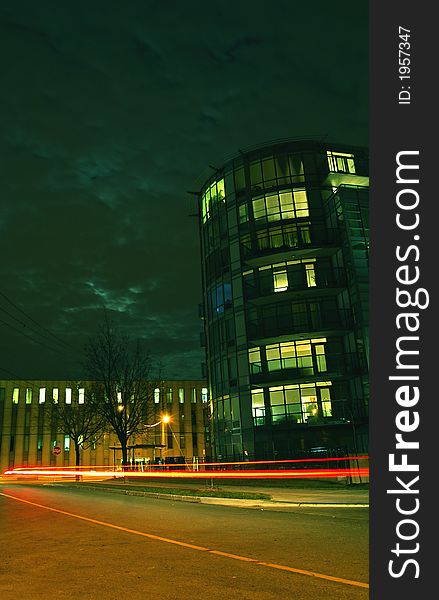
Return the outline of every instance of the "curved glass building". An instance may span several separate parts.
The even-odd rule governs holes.
[[[212,410],[213,436],[217,460],[292,458],[320,449],[359,452],[367,450],[368,383],[368,149],[312,140],[290,140],[246,151],[217,168],[199,192],[199,210],[204,306],[203,310],[207,374]]]

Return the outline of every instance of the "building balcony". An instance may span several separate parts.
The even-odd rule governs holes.
[[[341,309],[337,311],[326,311],[322,313],[315,313],[309,314],[305,313],[285,315],[274,317],[269,317],[255,321],[251,321],[247,323],[247,333],[248,339],[255,343],[259,340],[270,340],[285,337],[287,340],[291,335],[308,334],[315,337],[335,335],[345,333],[352,329],[354,324],[351,311]]]
[[[315,357],[306,357],[311,364],[306,366],[302,364],[307,361],[299,358],[281,359],[275,363],[279,363],[279,369],[277,364],[271,363],[267,363],[260,365],[255,363],[251,364],[251,383],[258,386],[266,384],[277,385],[285,384],[285,382],[331,380],[361,375],[367,373],[367,366],[363,357],[356,353],[329,353]]]
[[[328,269],[316,269],[314,273],[307,275],[304,269],[299,272],[288,272],[288,284],[285,289],[279,290],[274,290],[274,283],[272,271],[267,271],[259,274],[258,280],[252,284],[246,281],[244,283],[244,294],[247,301],[251,301],[258,300],[272,302],[274,297],[283,300],[293,298],[298,295],[307,295],[311,293],[314,296],[320,296],[328,293],[333,294],[337,294],[347,286],[346,270],[338,268]]]
[[[309,256],[315,257],[329,255],[341,244],[341,233],[338,229],[312,230],[308,228],[299,228],[294,232],[281,231],[277,228],[267,229],[267,236],[258,236],[254,244],[241,243],[241,253],[242,257],[249,265],[256,266],[266,264],[270,262],[267,258],[273,257],[280,261],[295,258],[305,258]]]

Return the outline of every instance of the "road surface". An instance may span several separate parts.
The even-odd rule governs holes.
[[[0,509],[2,548],[0,564],[0,599],[5,600],[72,600],[195,600],[202,597],[211,600],[363,600],[368,599],[368,510],[354,508],[296,509],[280,512],[247,508],[226,507],[122,495],[93,490],[1,483],[0,488]]]

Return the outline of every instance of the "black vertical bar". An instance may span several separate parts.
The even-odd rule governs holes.
[[[434,574],[437,551],[435,547],[438,525],[434,462],[438,449],[435,423],[438,399],[433,386],[438,352],[434,348],[435,331],[439,330],[435,310],[434,277],[437,252],[435,216],[439,202],[433,182],[436,167],[433,147],[438,128],[435,94],[437,74],[437,28],[433,3],[421,2],[370,0],[370,85],[371,221],[371,423],[370,427],[371,485],[370,568],[371,576],[370,599],[377,600],[392,598],[400,600],[431,598],[438,594]],[[398,162],[415,168],[401,168],[397,174]],[[414,354],[404,353],[397,359],[400,348]],[[402,447],[410,441],[411,447]]]

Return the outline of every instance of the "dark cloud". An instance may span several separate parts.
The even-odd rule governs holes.
[[[200,378],[200,362],[198,304],[201,299],[198,235],[193,199],[185,191],[195,189],[211,169],[240,148],[290,136],[325,135],[339,142],[367,144],[367,1],[357,2],[347,11],[345,5],[317,1],[305,6],[281,0],[275,3],[244,0],[212,6],[197,0],[135,1],[98,0],[69,2],[18,0],[0,5],[0,28],[2,93],[0,99],[0,170],[2,185],[0,212],[1,291],[16,307],[0,296],[0,329],[3,341],[0,367],[23,377],[68,377],[77,374],[82,345],[94,330],[104,304],[123,329],[140,338],[164,360],[169,378]],[[63,347],[38,336],[37,332],[49,331],[70,345]],[[20,309],[45,328],[33,332]],[[4,312],[25,319],[26,327]]]

